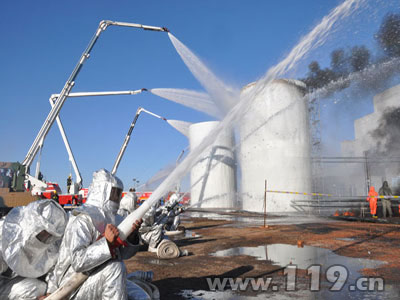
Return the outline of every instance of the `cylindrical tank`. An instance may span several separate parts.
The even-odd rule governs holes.
[[[236,170],[233,150],[234,146],[234,138],[232,130],[225,130],[219,136],[208,152],[201,156],[195,166],[192,168],[190,176],[191,180],[191,205],[201,202],[197,207],[204,208],[232,208],[235,202],[236,192],[235,170]],[[205,122],[193,124],[189,127],[189,135],[190,149],[194,149],[219,123],[218,121]]]
[[[279,79],[274,81],[263,87],[256,95],[254,91],[255,83],[250,84],[243,88],[241,96],[249,98],[249,106],[240,122],[239,127],[241,141],[239,158],[241,169],[241,197],[243,210],[263,213],[265,180],[267,180],[267,190],[273,190],[299,192],[311,192],[310,135],[307,103],[304,97],[304,91],[305,85],[300,81]],[[311,198],[307,196],[273,193],[267,193],[266,200],[266,210],[270,213],[292,212],[296,210],[290,201]]]

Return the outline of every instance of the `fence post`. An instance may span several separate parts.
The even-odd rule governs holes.
[[[266,226],[266,203],[267,187],[267,180],[265,180],[264,198],[264,229]]]

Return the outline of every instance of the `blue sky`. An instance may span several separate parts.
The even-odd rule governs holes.
[[[50,110],[48,99],[51,93],[59,93],[100,22],[104,19],[167,27],[181,41],[200,57],[217,75],[238,88],[259,78],[295,46],[301,36],[306,34],[333,8],[342,2],[335,0],[230,1],[225,0],[179,1],[50,1],[24,1],[2,1],[0,5],[0,33],[1,37],[0,74],[1,109],[0,128],[0,161],[22,161]],[[103,33],[78,77],[73,92],[118,90],[149,88],[182,88],[203,90],[181,60],[166,34],[127,28],[111,27]],[[68,99],[60,114],[86,186],[90,183],[92,172],[100,168],[111,168],[136,110],[140,106],[167,118],[195,122],[210,120],[208,116],[147,93],[133,96],[99,97]],[[132,183],[132,177],[144,182],[165,165],[174,161],[188,143],[185,137],[162,121],[148,115],[142,114],[137,124],[117,174],[128,188]],[[47,180],[59,182],[63,189],[70,170],[68,157],[57,128],[54,125],[46,139],[42,157],[42,170]],[[327,59],[328,53],[321,51],[318,58]]]

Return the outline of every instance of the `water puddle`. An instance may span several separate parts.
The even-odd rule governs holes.
[[[349,241],[356,241],[356,239],[354,238],[336,238],[336,240]]]
[[[319,274],[321,279],[319,291],[310,292],[310,276],[303,275],[296,279],[296,290],[292,294],[285,290],[282,284],[282,279],[286,279],[285,275],[275,273],[270,276],[274,276],[275,284],[280,281],[279,293],[270,290],[257,292],[252,292],[256,295],[243,295],[243,292],[239,292],[231,289],[225,290],[218,290],[211,292],[198,291],[190,293],[188,291],[182,296],[188,295],[187,299],[263,299],[267,298],[276,299],[291,299],[294,297],[302,299],[337,299],[341,297],[345,299],[397,299],[399,294],[400,288],[385,284],[383,280],[379,279],[381,283],[381,290],[378,291],[378,285],[370,291],[362,290],[362,285],[359,289],[358,282],[362,276],[361,270],[365,268],[375,269],[385,263],[381,261],[359,258],[354,258],[341,256],[328,249],[309,246],[298,247],[297,245],[279,244],[272,244],[255,247],[242,247],[232,248],[211,253],[210,255],[218,257],[228,257],[242,255],[247,255],[274,265],[285,268],[285,272],[290,268],[294,268],[307,270],[310,275],[312,265],[320,268]],[[342,288],[338,291],[331,290],[336,281],[342,283]],[[331,277],[328,281],[328,273]]]
[[[168,236],[169,239],[174,240],[188,239],[193,238],[198,238],[202,236],[198,234],[197,235],[194,231],[188,230],[186,230],[179,234],[173,235]]]
[[[385,285],[385,291],[379,292],[364,292],[356,291],[351,294],[344,294],[341,292],[330,292],[328,291],[312,292],[306,289],[300,289],[295,291],[269,292],[262,292],[252,295],[244,295],[243,292],[238,292],[230,290],[218,291],[192,290],[182,290],[178,295],[185,299],[196,300],[245,300],[268,299],[284,300],[303,299],[319,299],[334,300],[342,298],[342,299],[365,300],[393,300],[398,299],[398,295],[400,291],[399,288],[392,285]]]
[[[201,300],[205,299],[210,300],[227,300],[236,299],[240,300],[255,299],[266,299],[293,300],[295,296],[297,298],[309,299],[312,295],[306,291],[300,291],[280,293],[281,294],[265,293],[265,292],[254,295],[242,295],[239,293],[231,290],[219,291],[214,291],[196,290],[198,291],[190,290],[183,290],[179,295],[186,299],[197,300]]]
[[[189,230],[185,230],[184,235],[185,238],[197,238],[202,236],[197,234],[193,231]]]
[[[273,244],[269,245],[254,247],[240,247],[222,250],[209,254],[213,256],[222,257],[242,255],[246,255],[254,257],[258,260],[264,260],[269,262],[274,265],[278,265],[282,267],[286,266],[290,264],[297,265],[297,268],[302,269],[306,269],[310,266],[315,264],[322,265],[322,270],[323,270],[332,265],[342,265],[347,267],[352,274],[359,275],[358,270],[365,268],[375,268],[383,264],[383,262],[374,260],[341,256],[328,249],[309,246],[299,247],[294,245],[282,244]]]
[[[167,260],[155,259],[147,259],[146,262],[147,263],[155,265],[170,266],[175,266],[175,263],[171,262]]]
[[[212,220],[218,220],[231,221],[235,223],[233,224],[222,225],[223,227],[232,226],[237,227],[260,226],[264,225],[264,219],[262,214],[256,215],[246,216],[242,216],[235,214],[229,214],[221,212],[210,212],[206,211],[202,212],[198,211],[191,211],[186,213],[187,217],[196,218],[206,218]],[[292,216],[267,216],[266,221],[266,225],[290,225],[294,224],[315,223],[327,223],[336,222],[335,220],[306,215],[296,215],[295,218]]]

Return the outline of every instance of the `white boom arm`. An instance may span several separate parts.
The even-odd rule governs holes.
[[[67,137],[64,130],[60,117],[57,115],[56,121],[61,135],[68,154],[69,159],[73,167],[75,174],[76,178],[76,182],[79,186],[79,189],[82,188],[82,178],[79,170],[77,165],[72,151]],[[49,100],[52,107],[54,107],[54,106],[57,99],[56,97],[55,99],[51,97]],[[36,173],[38,173],[38,170],[36,170]]]
[[[67,137],[60,118],[58,114],[56,121],[61,135],[63,139],[69,158],[74,170],[76,178],[76,183],[78,183],[80,189],[82,186],[82,178],[78,167],[71,148]],[[123,95],[135,95],[147,90],[143,88],[139,90],[117,91],[93,92],[87,92],[69,93],[68,98],[80,97],[97,96]],[[49,100],[52,107],[54,106],[60,94],[52,94]],[[36,170],[36,174],[40,173],[39,172],[40,165],[39,164]],[[43,143],[39,146],[43,148]]]
[[[100,22],[100,23],[94,35],[90,41],[70,76],[66,82],[56,102],[47,117],[22,163],[26,168],[28,170],[40,148],[41,141],[43,141],[48,133],[52,125],[56,119],[65,101],[68,97],[78,75],[85,62],[89,57],[90,53],[97,41],[101,33],[106,30],[109,25],[138,28],[155,31],[168,32],[166,28],[150,26],[132,23],[110,21],[104,20]]]
[[[111,173],[114,175],[116,172],[126,149],[130,140],[131,135],[139,116],[141,112],[145,112],[149,114],[165,121],[167,120],[165,118],[146,110],[146,109],[139,107],[131,124],[127,134],[125,138],[113,167]]]

